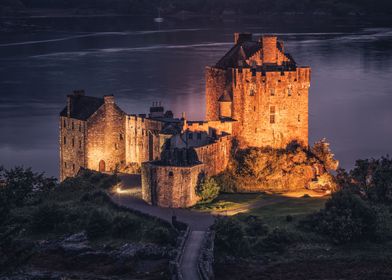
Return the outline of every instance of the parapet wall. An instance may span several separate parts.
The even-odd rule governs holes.
[[[210,144],[200,147],[196,147],[193,149],[197,152],[198,160],[205,165],[204,170],[207,176],[212,176],[217,174],[225,170],[229,161],[230,157],[231,149],[231,136],[227,135],[219,138],[214,143]]]

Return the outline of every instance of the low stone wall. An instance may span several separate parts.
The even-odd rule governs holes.
[[[201,247],[199,256],[198,265],[198,270],[200,279],[205,280],[209,280],[214,279],[213,265],[214,259],[214,244],[215,232],[213,231],[207,231],[205,234],[202,247]]]
[[[228,164],[230,158],[231,146],[231,136],[227,135],[220,138],[214,143],[199,147],[195,147],[194,149],[197,153],[198,159],[201,162],[205,165],[204,171],[208,176],[212,176],[217,174],[225,170]]]
[[[182,280],[184,279],[180,268],[180,264],[181,264],[184,252],[185,244],[188,238],[189,234],[189,226],[186,225],[186,230],[181,232],[180,236],[177,239],[177,252],[176,256],[174,260],[170,262],[170,266],[171,278],[173,280]]]

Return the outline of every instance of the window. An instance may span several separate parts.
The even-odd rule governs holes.
[[[273,88],[270,89],[270,94],[271,96],[275,96],[275,89]]]
[[[256,110],[256,106],[255,105],[253,109],[254,109],[255,112]]]
[[[66,142],[66,137],[64,135],[63,144],[66,145],[66,144],[67,140]]]
[[[193,137],[193,133],[191,131],[189,134],[189,139],[191,139],[192,141]]]
[[[64,118],[63,125],[65,129],[66,127],[66,120]]]
[[[121,132],[119,135],[119,138],[122,142],[123,138],[123,134]]]
[[[290,88],[287,89],[288,96],[292,96],[292,89]]]
[[[80,124],[79,127],[79,132],[83,131],[82,130],[82,124]]]
[[[64,167],[67,168],[67,162],[64,162]]]
[[[173,177],[173,172],[171,171],[169,171],[168,175],[169,177]]]
[[[114,147],[115,145],[115,150],[118,150],[118,144],[116,142],[115,144]]]
[[[298,113],[297,119],[299,123],[300,121],[300,115]]]
[[[270,109],[270,123],[273,124],[274,124],[276,120],[275,118],[275,114],[276,110],[275,111],[275,106],[271,106]]]
[[[72,170],[75,171],[75,164],[72,164]]]
[[[75,145],[75,141],[73,137],[72,139],[72,147],[76,146]]]
[[[200,136],[202,136],[201,132],[198,132],[197,135],[197,139],[200,140],[201,140],[202,137]]]
[[[82,142],[83,141],[79,140],[79,149],[83,148],[82,147]]]
[[[74,122],[72,122],[72,130],[74,130]]]

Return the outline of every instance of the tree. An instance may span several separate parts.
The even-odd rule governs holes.
[[[338,162],[335,158],[334,160],[334,155],[331,150],[330,148],[330,144],[327,142],[325,138],[321,140],[316,142],[312,148],[311,149],[312,154],[319,160],[323,163],[324,167],[328,170],[336,170],[338,166]]]
[[[2,168],[0,170],[0,181],[3,186],[3,191],[7,201],[12,205],[17,207],[21,207],[26,203],[31,202],[35,198],[47,192],[54,187],[56,183],[56,179],[52,177],[50,178],[46,178],[43,173],[35,173],[29,168],[25,169],[22,167],[16,167],[9,170]]]
[[[196,190],[196,194],[201,198],[200,203],[208,203],[214,200],[219,194],[220,189],[218,184],[217,183],[214,178],[210,177],[208,178],[203,174],[202,173],[199,177],[199,181]]]

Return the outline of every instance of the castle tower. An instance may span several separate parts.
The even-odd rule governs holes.
[[[236,33],[234,37],[235,46],[214,65],[206,68],[206,117],[207,121],[223,120],[229,117],[237,121],[233,127],[233,136],[237,138],[241,146],[254,146],[258,147],[269,146],[276,148],[282,148],[292,141],[296,141],[308,146],[308,91],[310,84],[310,67],[299,67],[290,55],[284,52],[283,43],[277,40],[276,36],[266,35],[261,37],[258,41],[254,41],[249,33],[242,34]]]

